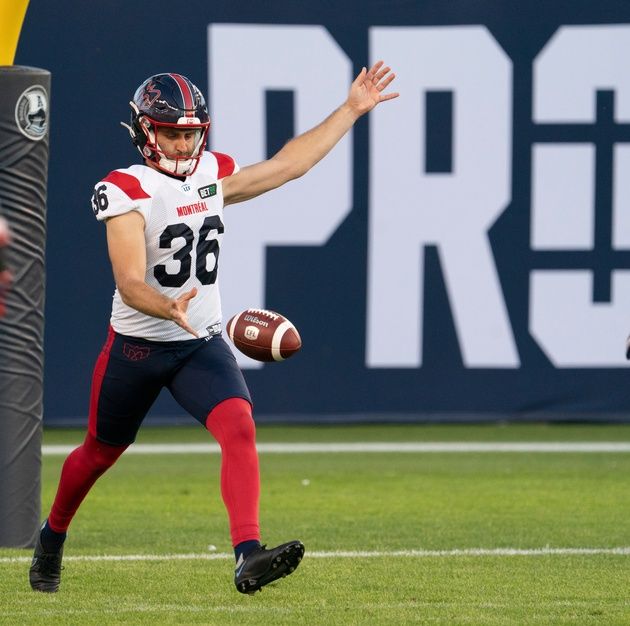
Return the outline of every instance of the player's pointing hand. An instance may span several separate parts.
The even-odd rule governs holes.
[[[194,286],[191,290],[185,293],[178,298],[172,301],[171,306],[171,318],[175,323],[198,339],[198,333],[189,325],[187,311],[190,300],[196,296],[198,291]]]
[[[395,75],[388,66],[384,66],[384,61],[378,61],[368,70],[364,67],[352,84],[348,98],[347,103],[360,115],[368,112],[381,102],[393,99],[399,96],[399,92],[386,93],[382,93],[391,83],[395,79]]]

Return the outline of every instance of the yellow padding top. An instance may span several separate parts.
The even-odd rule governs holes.
[[[13,65],[19,38],[27,8],[29,0],[0,0],[0,65]]]

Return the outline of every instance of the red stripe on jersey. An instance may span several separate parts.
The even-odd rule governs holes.
[[[193,96],[189,86],[186,80],[181,75],[177,74],[169,74],[177,83],[179,87],[182,94],[184,104],[184,108],[188,110],[185,112],[186,117],[193,117],[194,113],[192,109],[194,108],[193,101]]]
[[[218,170],[217,179],[220,179],[224,177],[229,176],[234,172],[235,167],[235,163],[232,157],[229,156],[229,155],[217,152],[212,152],[216,159],[218,164]]]
[[[116,171],[112,171],[106,178],[104,178],[102,182],[113,184],[123,191],[130,199],[135,200],[150,198],[151,196],[145,192],[137,178],[131,175]]]
[[[98,406],[100,391],[109,360],[111,350],[115,337],[115,332],[110,325],[107,339],[99,356],[96,362],[93,373],[91,389],[88,422],[88,430],[91,435],[97,437],[97,428]]]

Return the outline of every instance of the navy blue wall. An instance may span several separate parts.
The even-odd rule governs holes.
[[[560,25],[630,23],[630,4],[620,1],[450,1],[362,1],[277,2],[188,0],[184,8],[169,2],[134,3],[111,0],[103,3],[31,0],[19,45],[15,64],[46,68],[53,73],[48,212],[45,402],[45,419],[85,418],[92,366],[106,335],[113,287],[102,226],[94,220],[89,201],[93,184],[112,169],[137,162],[137,155],[117,122],[128,119],[128,101],[136,86],[154,72],[175,71],[186,75],[208,92],[207,28],[210,23],[324,25],[351,61],[355,74],[370,58],[368,31],[371,26],[485,25],[512,62],[513,77],[511,202],[490,230],[490,241],[520,361],[518,368],[464,367],[439,256],[431,245],[425,249],[422,367],[366,367],[366,291],[368,215],[369,120],[361,120],[354,131],[353,209],[325,246],[268,248],[265,303],[289,316],[300,328],[305,348],[293,360],[246,372],[259,415],[363,415],[374,417],[392,413],[407,417],[430,415],[494,417],[623,417],[630,404],[624,367],[563,367],[553,364],[530,333],[529,273],[536,268],[590,269],[603,286],[594,298],[607,302],[611,269],[630,269],[630,253],[610,248],[611,230],[600,231],[593,251],[558,255],[533,250],[530,241],[532,144],[542,138],[532,119],[532,62]],[[630,141],[629,126],[610,126],[584,141]],[[161,397],[152,415],[174,415],[182,413],[169,397]],[[612,189],[599,188],[598,211],[610,209]],[[382,325],[396,324],[397,313],[394,309]],[[580,141],[576,134],[557,141]],[[618,337],[622,354],[625,336]]]

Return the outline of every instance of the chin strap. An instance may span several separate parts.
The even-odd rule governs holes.
[[[136,134],[132,127],[128,124],[124,122],[120,122],[120,125],[127,129],[133,141],[135,142],[136,138]]]
[[[133,126],[124,122],[120,122],[120,125],[127,129],[132,140],[132,143],[137,147],[139,147],[139,138],[137,133]],[[133,123],[133,118],[137,119],[139,113],[139,109],[133,101],[130,101],[129,104],[132,110],[132,125]]]
[[[192,168],[194,159],[189,158],[185,160],[181,159],[179,165],[177,161],[160,155],[159,154],[157,163],[161,169],[162,169],[177,176],[187,176],[191,169]],[[186,170],[182,172],[178,171],[178,165],[183,166]]]

